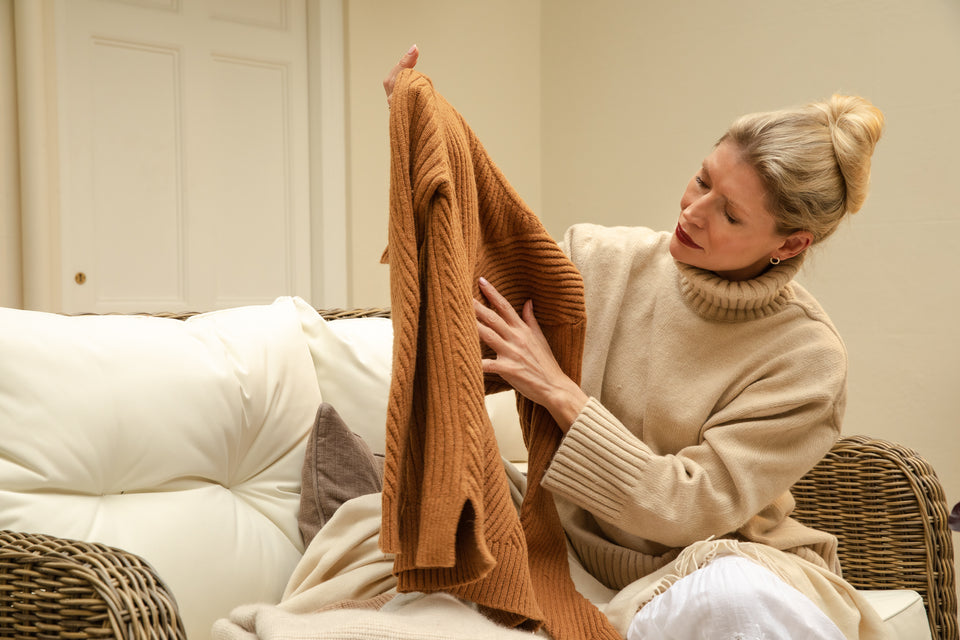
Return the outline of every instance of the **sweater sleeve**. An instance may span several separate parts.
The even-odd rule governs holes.
[[[844,402],[845,376],[845,354],[822,344],[805,346],[770,366],[757,380],[712,414],[700,432],[699,442],[671,454],[659,454],[634,433],[655,428],[653,424],[626,426],[593,396],[565,436],[541,483],[556,494],[593,514],[606,531],[622,532],[617,541],[628,546],[634,537],[676,547],[749,527],[751,539],[782,520],[793,509],[788,489],[822,458],[836,440]]]

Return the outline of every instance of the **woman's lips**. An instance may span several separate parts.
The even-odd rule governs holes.
[[[690,236],[686,234],[678,222],[675,233],[678,238],[682,244],[691,248],[696,249],[703,249],[698,244],[694,242]]]

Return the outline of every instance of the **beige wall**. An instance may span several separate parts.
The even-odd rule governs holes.
[[[960,440],[956,427],[960,409],[960,337],[954,325],[960,311],[960,198],[960,73],[960,5],[954,0],[817,0],[801,3],[742,0],[736,3],[607,1],[591,3],[573,0],[467,3],[440,0],[394,3],[353,0],[347,10],[349,153],[354,304],[388,304],[385,268],[375,264],[384,244],[387,198],[386,112],[379,80],[412,41],[422,45],[420,68],[471,122],[507,176],[556,235],[577,220],[671,228],[675,222],[681,189],[727,124],[740,113],[792,105],[840,92],[861,93],[886,111],[887,130],[874,158],[873,189],[865,207],[809,260],[801,278],[827,309],[847,341],[850,360],[850,392],[845,430],[894,440],[919,450],[937,468],[951,505],[960,500]]]
[[[17,307],[22,305],[21,275],[20,271],[21,259],[21,229],[18,215],[20,206],[19,189],[20,176],[18,168],[17,98],[15,68],[16,64],[14,32],[14,17],[12,0],[0,0],[0,139],[3,143],[0,147],[0,306]]]
[[[955,326],[960,310],[960,201],[960,73],[960,4],[952,0],[922,0],[908,3],[871,0],[790,3],[749,0],[732,3],[677,2],[667,3],[551,1],[542,3],[543,117],[542,196],[544,219],[554,233],[579,220],[669,228],[675,223],[681,189],[727,123],[742,112],[781,107],[843,92],[863,94],[885,111],[888,127],[874,157],[871,195],[862,211],[813,254],[800,278],[821,301],[847,341],[850,363],[846,433],[862,433],[898,441],[919,450],[939,472],[950,506],[960,500],[960,337]]]
[[[463,113],[519,193],[534,209],[540,210],[540,2],[531,0],[486,0],[482,2],[427,0],[392,2],[349,0],[345,1],[347,88],[348,206],[350,210],[351,305],[360,306],[384,306],[389,304],[388,268],[378,263],[386,242],[389,158],[388,111],[381,81],[400,56],[415,42],[422,49],[422,70],[432,78],[436,87]]]

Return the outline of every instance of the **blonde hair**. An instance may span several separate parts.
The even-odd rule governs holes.
[[[810,232],[816,244],[834,232],[845,215],[859,211],[867,196],[870,176],[871,156],[883,130],[884,118],[882,112],[865,99],[853,96],[834,95],[829,100],[791,109],[746,115],[735,121],[717,144],[729,140],[738,146],[744,160],[754,167],[767,190],[770,209],[777,221],[778,229],[783,235],[802,230]]]

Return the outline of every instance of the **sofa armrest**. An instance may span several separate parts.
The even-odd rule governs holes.
[[[795,485],[792,491],[797,503],[795,518],[808,525],[833,534],[839,539],[839,555],[844,578],[858,589],[907,589],[917,591],[923,598],[934,639],[958,640],[957,598],[953,543],[948,523],[948,510],[943,489],[931,465],[916,452],[897,444],[864,436],[851,436],[840,439],[820,463]]]
[[[78,640],[98,638],[133,638],[186,639],[185,633],[175,600],[151,566],[135,555],[103,545],[62,539],[46,535],[0,531],[0,628],[10,630],[16,638],[68,638]]]

